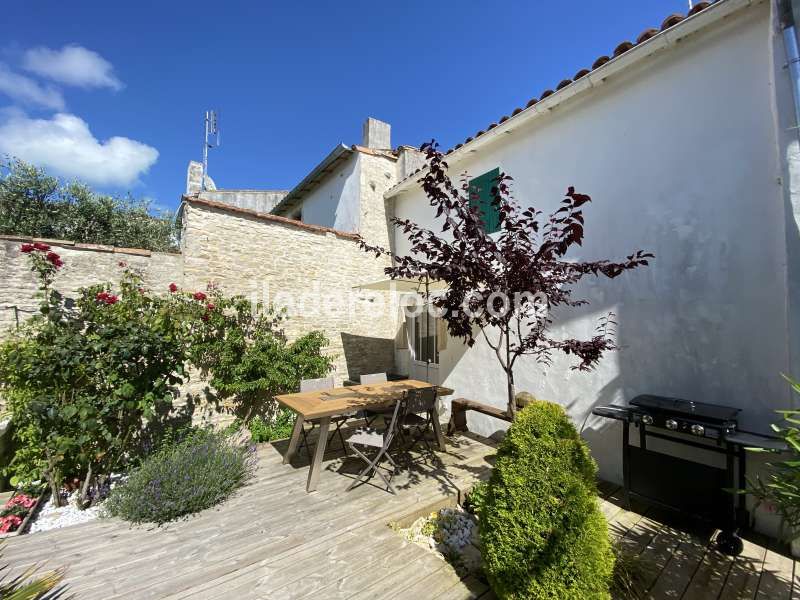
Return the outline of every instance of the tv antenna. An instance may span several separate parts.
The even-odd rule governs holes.
[[[202,168],[201,187],[202,192],[206,190],[206,177],[208,170],[208,149],[220,147],[220,138],[218,122],[218,112],[214,110],[209,110],[205,112],[204,125],[203,164]]]

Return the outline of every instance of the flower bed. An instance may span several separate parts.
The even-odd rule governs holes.
[[[0,538],[5,537],[10,537],[24,533],[30,520],[33,516],[41,498],[36,498],[21,492],[17,492],[5,503],[0,513]]]

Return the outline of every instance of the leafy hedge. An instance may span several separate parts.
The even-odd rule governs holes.
[[[481,536],[486,571],[493,589],[500,599],[565,599],[610,598],[609,589],[614,563],[606,522],[597,503],[595,482],[596,466],[585,444],[561,407],[548,402],[537,402],[520,411],[498,451],[497,462],[480,510]]]
[[[147,249],[155,251],[173,251],[178,249],[179,228],[173,215],[166,210],[154,215],[150,201],[129,197],[119,198],[97,193],[84,184],[76,182],[66,184],[42,170],[19,160],[13,160],[8,167],[9,172],[0,178],[0,234],[7,234],[68,240],[84,243],[94,243]]]
[[[211,507],[224,500],[252,477],[255,467],[255,457],[254,448],[239,442],[230,434],[209,429],[198,429],[191,432],[184,440],[161,449],[146,459],[130,476],[126,482],[113,489],[104,506],[108,514],[135,523],[154,523],[161,524]]]

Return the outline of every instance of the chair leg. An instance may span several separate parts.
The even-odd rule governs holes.
[[[382,449],[378,452],[376,456],[371,460],[359,450],[355,445],[351,444],[350,448],[363,460],[369,464],[363,469],[346,490],[349,491],[359,483],[367,482],[376,472],[386,485],[388,491],[393,494],[397,494],[391,484],[391,478],[388,480],[380,470],[379,464],[381,459],[384,455],[394,464],[388,454]],[[362,481],[362,478],[369,472],[368,477]]]

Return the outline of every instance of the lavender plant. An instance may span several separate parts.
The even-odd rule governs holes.
[[[256,464],[255,447],[242,443],[229,434],[204,428],[193,430],[181,441],[161,449],[149,457],[133,472],[125,483],[114,488],[104,506],[107,514],[135,523],[151,523],[162,524],[209,508],[223,501],[252,477]]]

